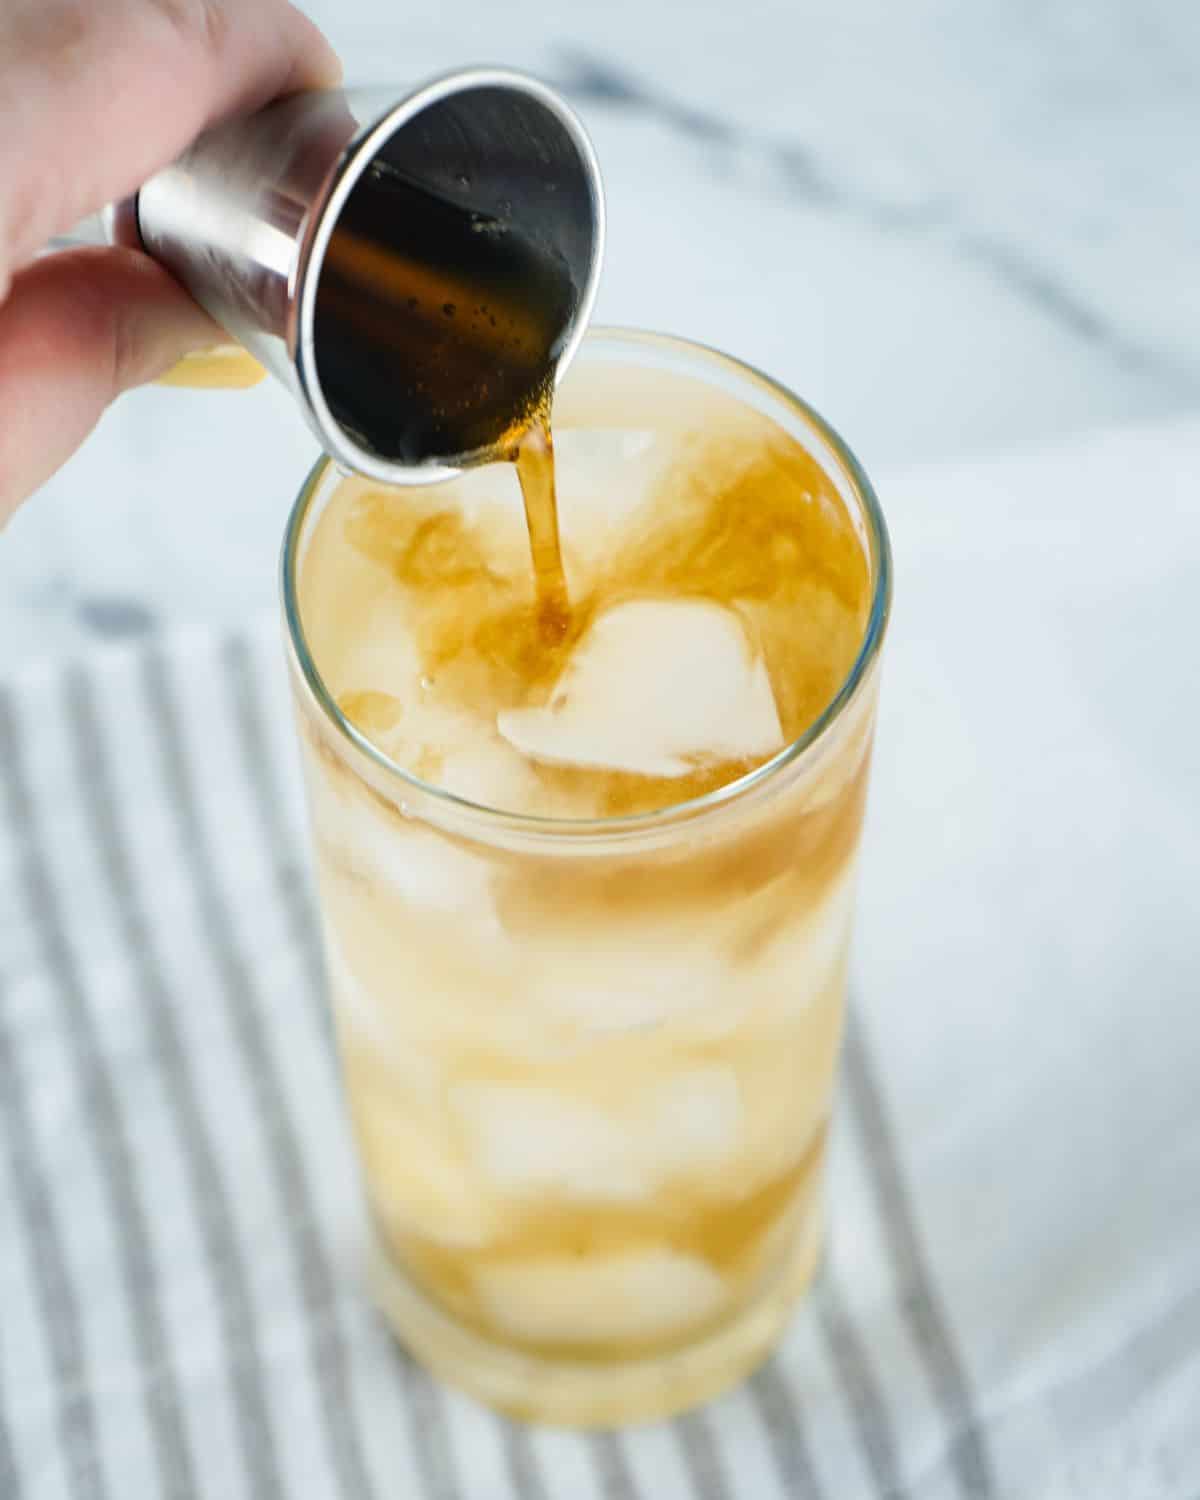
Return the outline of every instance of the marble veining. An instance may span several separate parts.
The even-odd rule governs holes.
[[[741,0],[692,0],[686,8],[623,0],[550,7],[545,0],[461,0],[449,9],[406,10],[389,0],[309,0],[308,9],[330,32],[354,81],[402,82],[471,61],[523,66],[561,84],[580,108],[596,141],[608,188],[610,237],[598,319],[660,328],[720,345],[791,383],[836,423],[874,474],[1192,410],[1200,399],[1200,203],[1194,153],[1200,134],[1200,7],[1171,0],[1047,0],[1039,6],[948,0]],[[0,536],[0,667],[168,626],[235,622],[273,601],[277,550],[288,505],[316,452],[311,437],[278,389],[231,394],[146,390],[121,399],[89,443]]]
[[[1189,396],[1200,395],[1200,361],[1181,361],[1123,331],[1112,314],[1073,285],[1069,276],[1040,263],[1021,243],[959,223],[951,202],[942,197],[892,197],[839,182],[834,172],[803,144],[779,140],[749,128],[739,128],[709,110],[684,103],[608,61],[583,53],[574,53],[553,77],[570,97],[580,101],[596,101],[654,118],[696,141],[757,156],[776,174],[781,190],[812,205],[886,231],[942,237],[967,258],[988,269],[1003,285],[1069,334],[1095,346],[1098,352],[1121,364],[1147,371],[1167,388]]]

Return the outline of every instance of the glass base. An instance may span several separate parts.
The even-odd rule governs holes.
[[[815,1278],[823,1243],[824,1217],[818,1196],[786,1265],[757,1298],[733,1319],[694,1343],[648,1357],[619,1362],[563,1360],[537,1356],[489,1340],[446,1315],[398,1269],[376,1237],[372,1237],[368,1273],[372,1294],[403,1346],[434,1374],[516,1420],[579,1427],[612,1427],[667,1418],[709,1400],[744,1379],[772,1352],[799,1299]]]

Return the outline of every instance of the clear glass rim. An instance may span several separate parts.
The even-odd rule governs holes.
[[[342,742],[398,787],[398,792],[410,791],[444,809],[465,832],[507,831],[551,838],[628,835],[657,831],[665,825],[718,813],[779,778],[784,771],[797,766],[840,719],[875,664],[885,636],[892,603],[893,560],[886,523],[875,490],[849,446],[820,414],[791,390],[753,366],[708,345],[667,334],[609,326],[589,328],[584,345],[612,342],[635,351],[640,347],[671,353],[731,373],[791,407],[832,450],[863,511],[874,574],[871,606],[859,650],[836,695],[804,733],[748,773],[708,793],[647,812],[604,818],[563,818],[510,811],[475,802],[423,780],[387,756],[344,715],[324,683],[310,651],[296,598],[296,571],[300,542],[310,507],[333,460],[324,454],[316,461],[295,499],[286,527],[281,556],[281,597],[290,653],[315,704]]]

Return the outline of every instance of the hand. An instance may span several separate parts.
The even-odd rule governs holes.
[[[108,403],[129,387],[155,378],[186,353],[222,341],[222,332],[164,270],[140,252],[104,248],[76,250],[35,259],[47,241],[110,201],[127,195],[178,154],[207,126],[228,115],[249,111],[288,91],[337,83],[341,67],[325,39],[287,0],[0,0],[0,526],[20,501],[54,472],[86,437]]]

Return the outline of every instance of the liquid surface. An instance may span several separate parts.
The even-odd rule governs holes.
[[[301,610],[316,664],[346,716],[400,766],[463,797],[506,810],[577,818],[642,812],[687,800],[741,776],[803,733],[828,705],[847,675],[860,646],[869,607],[870,579],[862,538],[828,476],[800,444],[744,405],[709,398],[701,424],[628,427],[566,424],[551,438],[543,416],[520,442],[516,467],[495,464],[433,489],[397,491],[354,478],[343,481],[320,518],[300,571]]]

